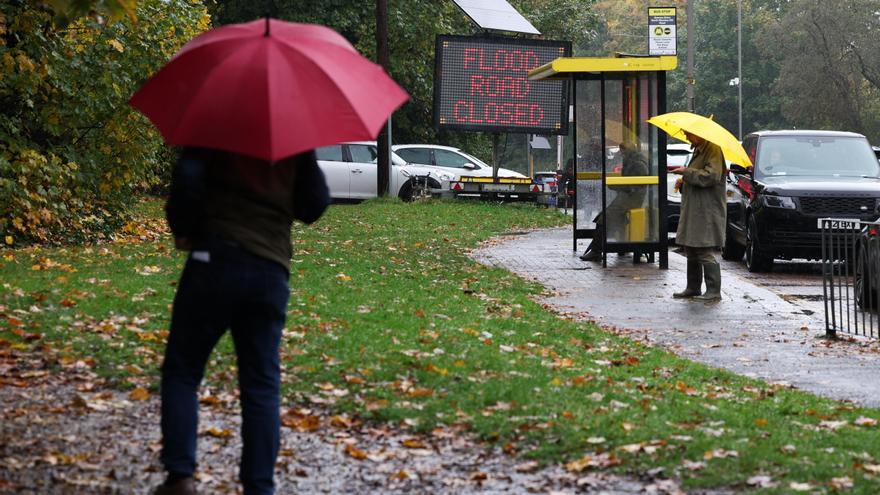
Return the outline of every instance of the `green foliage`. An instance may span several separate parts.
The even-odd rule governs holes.
[[[106,14],[110,16],[111,20],[115,20],[127,15],[132,21],[136,20],[136,10],[137,0],[49,0],[48,3],[51,7],[54,13],[54,21],[57,26],[61,27],[65,27],[78,18],[88,15],[97,15]]]
[[[864,133],[874,142],[880,142],[880,126],[877,116],[880,105],[880,60],[877,56],[880,44],[877,32],[880,27],[877,0],[848,0],[834,3],[799,0],[791,2],[786,13],[775,21],[766,25],[762,33],[763,55],[779,65],[781,72],[773,90],[780,97],[782,113],[797,127],[829,128]]]
[[[201,2],[148,0],[139,3],[136,22],[127,17],[102,25],[100,17],[82,17],[62,29],[52,28],[53,10],[29,7],[27,2],[0,0],[0,161],[0,232],[8,242],[77,240],[109,234],[124,222],[132,191],[153,186],[167,166],[169,152],[148,121],[128,106],[127,101],[141,83],[186,41],[209,27],[210,20]]]
[[[731,80],[737,77],[737,1],[720,2],[702,2],[697,4],[696,13],[697,30],[695,39],[696,91],[696,108],[698,113],[715,114],[715,120],[736,134],[738,126],[737,86],[729,84]],[[774,0],[743,0],[742,5],[742,68],[743,100],[743,133],[757,130],[785,128],[791,126],[780,111],[781,99],[770,90],[779,76],[779,63],[763,54],[760,32],[782,14],[786,7],[785,3]],[[684,92],[682,88],[679,101],[684,102]],[[683,83],[686,78],[682,77],[678,80]]]

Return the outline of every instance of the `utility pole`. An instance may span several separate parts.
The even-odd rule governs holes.
[[[737,19],[738,33],[737,40],[738,62],[738,85],[738,138],[742,141],[743,133],[742,122],[743,104],[742,87],[743,83],[742,74],[742,0],[737,0]]]
[[[694,40],[695,36],[694,25],[694,13],[693,4],[695,0],[687,0],[686,10],[687,48],[687,76],[686,91],[687,109],[691,112],[695,112],[695,105],[694,86],[695,82],[694,75]]]
[[[377,196],[382,197],[387,196],[389,191],[391,154],[390,143],[390,130],[387,122],[382,128],[377,138]],[[387,20],[387,0],[376,0],[376,31],[377,53],[377,63],[383,67],[387,73],[390,73]]]

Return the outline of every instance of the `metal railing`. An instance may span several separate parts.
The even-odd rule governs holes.
[[[833,337],[839,332],[876,338],[880,332],[880,263],[880,222],[868,222],[850,219],[825,218],[820,220],[822,249],[823,290],[825,310],[826,336]]]

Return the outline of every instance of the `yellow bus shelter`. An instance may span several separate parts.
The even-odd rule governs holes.
[[[534,81],[567,79],[571,81],[574,126],[573,157],[567,164],[567,175],[575,180],[573,227],[573,245],[576,250],[578,239],[590,238],[602,245],[603,266],[607,266],[609,253],[633,253],[633,261],[638,262],[644,254],[650,262],[655,261],[655,253],[659,253],[659,268],[668,268],[668,242],[666,202],[666,135],[645,121],[650,117],[666,112],[666,72],[677,67],[677,58],[673,56],[644,57],[638,56],[621,56],[609,58],[567,57],[558,59],[530,71],[529,79]]]

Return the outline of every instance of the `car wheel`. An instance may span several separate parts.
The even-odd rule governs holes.
[[[867,256],[867,251],[862,245],[857,255],[854,274],[854,289],[857,305],[863,310],[868,311],[872,311],[876,309],[876,289],[871,282]]]
[[[413,188],[410,180],[401,187],[399,191],[398,196],[401,200],[405,202],[409,202],[413,201]]]
[[[747,224],[745,253],[747,269],[751,272],[760,272],[772,270],[773,258],[762,253],[759,242],[756,236],[757,230],[757,226],[753,216],[751,217]]]
[[[438,189],[442,186],[438,182],[432,179],[427,179],[426,183],[422,182],[417,182],[412,179],[410,179],[402,186],[397,196],[404,202],[411,202],[418,199],[429,198],[431,195],[430,189]]]
[[[729,228],[727,231],[724,245],[722,247],[722,259],[730,261],[738,261],[742,260],[745,250],[745,246],[738,244],[731,233]]]

